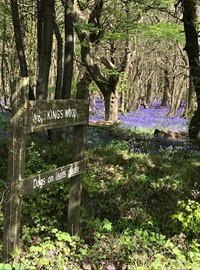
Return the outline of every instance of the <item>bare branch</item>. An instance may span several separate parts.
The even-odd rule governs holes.
[[[116,66],[108,59],[104,57],[101,57],[100,59],[101,63],[105,65],[108,69],[115,70],[116,70]]]

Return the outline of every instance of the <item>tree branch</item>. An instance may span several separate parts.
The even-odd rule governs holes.
[[[116,66],[108,59],[105,57],[101,57],[100,59],[101,63],[105,65],[106,67],[107,68],[112,70],[116,70]]]

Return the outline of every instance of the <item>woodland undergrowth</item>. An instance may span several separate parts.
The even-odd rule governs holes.
[[[69,185],[67,181],[55,185],[24,198],[20,249],[13,252],[8,263],[0,263],[0,269],[32,270],[41,269],[56,270],[63,269],[74,270],[78,269],[93,270],[126,270],[182,270],[187,269],[195,270],[200,269],[200,184],[199,180],[200,170],[200,151],[194,148],[186,141],[155,139],[152,134],[142,132],[138,133],[134,130],[116,127],[94,127],[88,129],[85,155],[87,162],[87,166],[83,179],[80,231],[79,237],[72,237],[66,231],[67,206]],[[55,146],[41,144],[40,140],[30,137],[27,142],[26,169],[26,176],[64,165],[70,160],[71,147],[70,143],[60,142]],[[0,171],[1,211],[0,216],[1,244],[2,249],[3,205],[2,199],[5,187],[7,164],[8,142],[6,137],[2,137],[0,141]]]

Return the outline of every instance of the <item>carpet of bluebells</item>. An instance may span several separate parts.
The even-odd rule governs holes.
[[[119,115],[119,119],[124,127],[130,128],[141,129],[160,129],[167,130],[170,128],[174,131],[187,131],[188,121],[188,120],[180,116],[183,114],[184,107],[180,107],[175,116],[173,117],[167,117],[167,115],[170,109],[169,105],[165,108],[160,106],[160,102],[154,102],[150,108],[146,109],[142,106],[141,106],[139,111],[131,111],[125,115]],[[104,108],[103,103],[101,99],[99,99],[96,104],[97,108],[95,115],[91,116],[90,119],[93,120],[103,120],[104,118]],[[93,107],[92,110],[94,110]]]
[[[189,120],[182,117],[184,107],[180,107],[175,116],[173,117],[166,117],[171,107],[161,107],[159,102],[154,102],[150,108],[146,109],[141,105],[140,110],[136,111],[133,110],[126,114],[125,115],[119,114],[119,119],[120,121],[119,128],[124,129],[124,132],[128,134],[127,136],[130,143],[130,152],[150,153],[154,153],[158,151],[172,150],[173,151],[185,151],[197,154],[199,154],[199,150],[190,143],[188,137],[183,138],[179,139],[154,138],[153,133],[155,129],[158,129],[166,131],[170,129],[173,131],[187,131],[188,129]],[[90,144],[96,143],[99,144],[107,142],[113,140],[113,131],[106,132],[105,129],[100,131],[96,130],[96,132],[94,135],[93,130],[88,130],[88,138],[87,143]],[[92,112],[90,117],[90,121],[99,121],[104,120],[104,107],[103,103],[101,99],[98,99],[96,104],[96,108],[95,112],[93,107],[91,108]]]

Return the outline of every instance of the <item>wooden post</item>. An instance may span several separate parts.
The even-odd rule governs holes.
[[[24,112],[26,107],[26,103],[28,95],[28,91],[29,81],[28,77],[24,77],[20,79],[15,91],[12,95],[11,100],[11,107],[12,111],[11,116],[11,130],[9,150],[8,168],[7,183],[7,190],[5,198],[4,224],[3,239],[3,261],[7,261],[9,257],[10,252],[18,248],[19,244],[19,239],[21,223],[21,208],[22,204],[21,189],[21,184],[20,180],[23,178],[24,170],[25,148],[25,139],[23,131],[24,119]]]
[[[89,112],[88,107],[89,103],[84,100],[86,95],[87,85],[84,79],[79,83],[77,94],[78,100],[74,101],[70,100],[56,100],[55,102],[47,101],[28,101],[28,94],[29,82],[28,78],[21,78],[15,90],[12,94],[12,98],[11,107],[12,111],[11,118],[11,132],[9,150],[7,185],[7,190],[4,203],[5,207],[4,216],[3,249],[3,261],[8,261],[10,252],[19,247],[19,241],[21,222],[22,196],[35,191],[53,183],[67,179],[71,180],[69,196],[68,215],[68,221],[67,228],[71,235],[78,234],[79,226],[80,204],[82,185],[82,174],[85,167],[85,162],[83,158],[84,143],[85,129],[88,122]],[[25,135],[33,132],[48,129],[66,126],[74,126],[73,158],[73,162],[69,164],[50,171],[26,178],[24,178],[25,156],[26,144]]]
[[[82,182],[82,174],[79,175],[71,178],[70,181],[69,199],[68,208],[67,226],[67,230],[70,234],[71,235],[77,235],[79,232],[80,207],[81,202]],[[73,146],[72,152],[73,154],[73,160],[74,162],[82,159],[84,155],[84,145],[85,139],[86,127],[85,125],[82,125],[74,127]],[[77,97],[75,98],[82,99],[86,99],[88,96],[87,81],[83,78],[79,83],[77,87]],[[89,117],[89,113],[88,111],[88,115]]]

